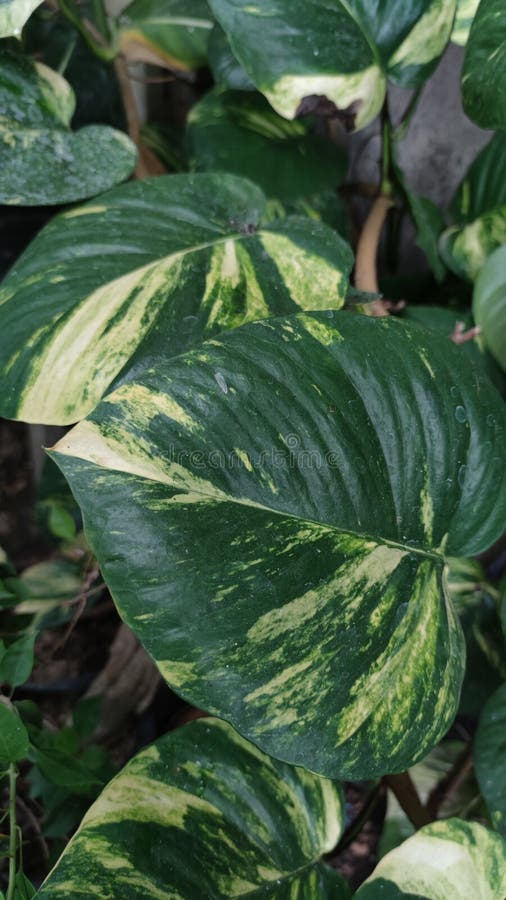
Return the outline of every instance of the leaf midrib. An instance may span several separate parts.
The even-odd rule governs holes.
[[[208,493],[197,489],[189,485],[182,489],[180,485],[144,474],[140,475],[132,471],[105,466],[95,461],[73,453],[68,453],[58,450],[58,443],[52,450],[47,451],[49,456],[55,455],[69,458],[79,459],[107,472],[111,471],[174,488],[182,494],[186,493],[221,502],[226,502],[257,509],[269,513],[293,519],[302,523],[313,525],[343,535],[350,535],[365,542],[370,542],[383,545],[400,550],[408,554],[414,554],[438,563],[445,564],[445,558],[440,552],[405,544],[394,540],[361,532],[348,528],[341,527],[299,515],[295,513],[274,508],[247,498],[237,497],[224,494],[217,489],[215,493]],[[103,399],[107,400],[107,394]]]

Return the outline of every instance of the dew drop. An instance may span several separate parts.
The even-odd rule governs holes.
[[[460,488],[463,488],[467,473],[467,466],[465,465],[461,465],[458,471],[458,483]]]
[[[486,420],[488,426],[493,427],[495,424],[495,418],[493,414],[488,414]]]
[[[228,386],[223,375],[219,372],[216,372],[214,377],[218,385],[224,394],[228,394]]]
[[[463,423],[467,421],[467,416],[465,408],[460,405],[456,407],[455,412],[455,417],[456,419],[459,423]]]

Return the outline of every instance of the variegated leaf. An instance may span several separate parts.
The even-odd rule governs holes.
[[[498,133],[478,155],[471,165],[453,197],[450,210],[455,223],[442,234],[439,245],[441,255],[450,269],[463,278],[474,281],[488,256],[500,245],[506,241],[506,136]]]
[[[56,446],[54,454],[82,507],[88,538],[121,613],[154,658],[167,682],[193,703],[228,720],[268,753],[331,777],[364,777],[403,769],[426,754],[448,728],[456,711],[464,663],[462,634],[446,589],[445,555],[473,555],[492,543],[503,529],[506,512],[506,415],[503,403],[485,375],[444,338],[401,322],[332,311],[299,315],[246,325],[173,360],[159,359],[113,392]]]
[[[70,121],[74,112],[75,100],[72,89],[62,76],[42,64],[34,64],[30,58],[7,50],[0,50],[0,203],[16,205],[46,205],[67,203],[93,196],[126,179],[133,171],[137,157],[135,146],[125,134],[107,126],[90,124],[76,132],[70,131]]]
[[[228,175],[165,176],[125,185],[82,207],[58,216],[37,236],[0,287],[0,355],[3,390],[0,404],[2,416],[53,424],[75,422],[93,408],[122,368],[159,357],[176,354],[219,332],[257,318],[312,308],[339,308],[344,302],[352,260],[351,249],[335,232],[318,222],[294,216],[260,227],[266,203],[263,193],[250,182]]]
[[[306,771],[272,760],[240,737],[229,725],[214,719],[201,719],[169,734],[141,752],[113,779],[86,815],[78,831],[37,895],[38,900],[130,898],[137,900],[220,900],[227,897],[258,897],[343,900],[351,895],[341,877],[322,862],[321,855],[333,849],[341,833],[345,807],[339,786]]]
[[[470,224],[463,227],[457,226],[451,226],[441,236],[439,242],[439,249],[444,262],[455,274],[469,281],[475,281],[487,258],[497,247],[506,242],[506,204],[482,215]]]
[[[506,243],[493,252],[481,270],[475,284],[473,299],[473,312],[476,322],[481,328],[488,348],[500,365],[506,372]]]
[[[451,37],[452,42],[463,47],[467,42],[470,29],[479,4],[480,0],[458,0],[457,5],[457,9]]]
[[[494,827],[506,838],[506,778],[505,765],[506,743],[506,684],[503,684],[489,699],[481,714],[475,741],[474,758],[476,774],[481,791],[489,809]]]
[[[465,111],[480,127],[490,129],[504,129],[506,125],[506,6],[503,0],[481,0],[477,10],[470,30],[462,74],[462,92]]]
[[[43,0],[0,0],[0,39],[12,36],[19,37],[22,29],[28,19],[32,13],[40,4]]]
[[[120,18],[120,41],[122,49],[129,59],[151,63],[181,70],[186,70],[205,65],[207,58],[207,47],[211,30],[214,22],[206,0],[194,0],[190,3],[186,0],[133,0],[123,12]]]
[[[502,900],[506,895],[506,844],[501,837],[477,823],[452,818],[427,825],[382,859],[370,877],[359,889],[355,895],[356,900],[397,900],[404,898],[419,898],[425,900]]]
[[[233,52],[259,90],[264,94],[277,112],[288,118],[314,112],[339,116],[347,128],[363,128],[377,115],[384,101],[387,76],[403,86],[416,86],[430,74],[450,36],[457,0],[390,0],[381,4],[355,0],[317,0],[312,4],[310,18],[305,0],[269,0],[261,5],[252,4],[247,0],[210,0],[210,6],[229,38]]]
[[[306,122],[287,121],[275,113],[262,95],[257,93],[233,91],[222,94],[211,92],[192,108],[188,118],[187,141],[192,168],[202,171],[225,171],[249,178],[261,187],[269,197],[277,198],[283,202],[294,201],[338,185],[346,175],[347,159],[344,150],[333,143],[311,133]]]

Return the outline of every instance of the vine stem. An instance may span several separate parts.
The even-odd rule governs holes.
[[[429,823],[433,820],[429,812],[423,805],[419,797],[415,786],[408,772],[384,776],[384,780],[386,784],[395,796],[401,807],[414,827],[417,829]]]
[[[16,787],[17,771],[15,765],[11,763],[8,771],[9,787],[9,877],[6,900],[13,900],[15,889],[17,845],[16,805]]]
[[[355,270],[355,285],[357,289],[367,293],[378,294],[377,257],[379,241],[389,209],[393,206],[392,185],[390,178],[391,162],[391,130],[387,103],[385,102],[382,115],[382,145],[381,182],[379,192],[371,208],[363,227],[357,244]],[[389,303],[381,299],[376,299],[370,305],[370,311],[373,316],[389,315]]]
[[[119,54],[114,61],[114,68],[121,94],[125,113],[128,133],[138,150],[138,162],[134,174],[135,179],[142,179],[152,175],[162,174],[167,170],[154,154],[141,143],[140,124],[137,105],[126,61],[123,55]]]

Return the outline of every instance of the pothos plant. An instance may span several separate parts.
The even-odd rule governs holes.
[[[87,538],[122,618],[141,640],[171,688],[212,717],[193,722],[142,751],[106,787],[36,896],[41,897],[349,897],[349,886],[326,861],[348,827],[340,780],[387,783],[417,832],[386,854],[356,897],[504,898],[506,891],[506,829],[504,595],[474,560],[500,538],[506,523],[506,414],[500,390],[506,361],[506,55],[506,10],[502,0],[389,0],[383,4],[336,0],[135,0],[116,19],[100,4],[62,1],[31,15],[38,2],[2,0],[0,11],[0,196],[4,205],[64,205],[16,261],[0,287],[1,414],[21,421],[73,426],[51,451],[82,509]],[[398,149],[425,84],[451,39],[466,47],[462,78],[463,107],[480,126],[498,131],[472,165],[445,213],[413,191],[399,165]],[[471,759],[466,745],[443,784],[426,798],[417,789],[417,772],[452,728],[473,673],[466,665],[466,645],[496,679],[479,718],[473,754],[479,790],[449,818],[439,819],[438,791],[451,792]],[[174,153],[164,133],[140,129],[128,66],[134,60],[183,73],[207,65],[214,85],[189,111],[182,153]],[[435,277],[427,306],[407,308],[400,318],[380,290],[376,262],[378,243],[390,207],[407,208]],[[383,147],[377,194],[355,245],[336,188],[346,175],[346,160],[333,126],[355,132],[380,115]],[[129,135],[106,124],[70,129],[75,96],[64,75],[78,46],[92,52],[120,87]],[[27,753],[28,737],[19,708],[4,700],[0,752],[15,793],[16,763]],[[389,81],[414,91],[402,123],[392,123],[386,102]],[[431,305],[449,283],[463,307],[472,295],[474,322],[460,326],[461,311]],[[11,816],[9,900],[19,893],[16,828]]]

